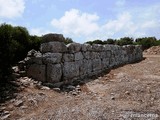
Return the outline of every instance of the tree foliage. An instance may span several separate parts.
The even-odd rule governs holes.
[[[0,81],[4,81],[8,79],[10,77],[11,71],[11,66],[15,64],[19,61],[25,58],[29,50],[34,49],[39,50],[41,40],[40,37],[34,36],[30,36],[28,30],[24,27],[18,26],[14,27],[10,25],[6,24],[1,24],[0,27],[0,57],[1,55],[0,62]]]
[[[66,37],[64,43],[66,44],[73,43],[73,40],[71,38],[67,37],[67,39]]]
[[[107,44],[111,44],[123,46],[124,45],[142,45],[143,50],[148,48],[152,46],[160,45],[160,40],[158,40],[154,37],[150,37],[138,38],[134,40],[133,38],[127,37],[122,37],[124,38],[116,39],[112,39],[110,38],[104,41],[100,40],[96,40],[85,42],[92,45],[93,44],[103,44],[101,45]]]
[[[93,44],[103,44],[103,41],[101,40],[96,40],[92,41],[89,41],[85,43],[90,44],[92,45]]]
[[[133,38],[127,37],[123,37],[125,38],[120,38],[120,39],[116,41],[116,44],[121,46],[124,45],[129,45],[133,44],[133,40],[134,42]]]
[[[104,40],[104,44],[116,44],[116,40],[110,38],[105,41]]]
[[[154,37],[146,37],[142,38],[138,38],[135,40],[136,44],[141,45],[142,45],[142,48],[145,49],[146,49],[152,46],[159,45],[160,45],[160,42]]]
[[[9,76],[11,72],[11,64],[13,57],[11,44],[12,40],[12,35],[13,29],[11,25],[2,24],[0,27],[0,58],[1,56],[0,61],[0,79],[3,83],[6,79],[8,79]]]

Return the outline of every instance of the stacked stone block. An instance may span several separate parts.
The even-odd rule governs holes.
[[[64,39],[62,35],[56,34],[48,34],[50,35],[46,35],[42,38],[44,38],[43,42],[41,45],[41,51],[42,55],[31,59],[35,62],[28,62],[30,63],[27,71],[29,77],[32,77],[40,81],[46,82],[57,83],[57,82],[70,81],[80,79],[91,76],[96,75],[104,71],[113,67],[118,66],[124,64],[135,62],[143,59],[141,46],[137,46],[129,45],[125,46],[111,45],[100,45],[96,44],[92,45],[87,44],[71,43],[67,45],[64,44]]]

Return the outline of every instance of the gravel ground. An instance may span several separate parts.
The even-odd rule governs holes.
[[[125,65],[121,67],[112,70],[107,74],[96,79],[87,80],[85,84],[76,86],[69,86],[69,88],[73,90],[69,92],[65,92],[58,89],[51,89],[47,87],[39,85],[40,83],[26,77],[20,78],[17,82],[21,85],[19,92],[15,93],[15,97],[5,102],[0,104],[0,119],[19,120],[160,120],[160,63],[160,56],[157,55],[153,56],[146,55],[146,59],[138,63]]]

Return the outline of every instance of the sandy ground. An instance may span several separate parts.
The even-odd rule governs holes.
[[[156,55],[146,55],[144,60],[138,63],[130,64],[114,69],[105,75],[93,80],[89,80],[86,84],[80,86],[81,91],[75,94],[59,91],[57,92],[54,90],[46,88],[40,89],[36,86],[34,82],[30,82],[25,84],[22,89],[19,93],[15,93],[16,97],[12,99],[0,104],[0,119],[19,120],[160,120],[160,56]],[[25,80],[26,78],[20,78]]]

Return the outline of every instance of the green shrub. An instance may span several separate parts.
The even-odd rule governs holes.
[[[145,37],[143,38],[138,38],[135,40],[136,44],[141,45],[142,45],[142,49],[144,50],[152,46],[158,45],[157,44],[157,39],[154,37]]]
[[[10,25],[6,24],[1,24],[0,27],[0,81],[4,81],[4,82],[10,78],[11,72],[11,66],[12,66],[18,62],[18,61],[23,60],[26,56],[29,50],[33,49],[38,50],[39,50],[41,39],[40,37],[34,36],[30,36],[26,28],[18,26],[14,27]]]
[[[3,82],[4,82],[9,79],[11,72],[11,68],[12,62],[14,55],[11,53],[13,53],[11,43],[12,43],[12,39],[13,27],[10,25],[3,24],[1,25],[0,26],[0,81]]]

